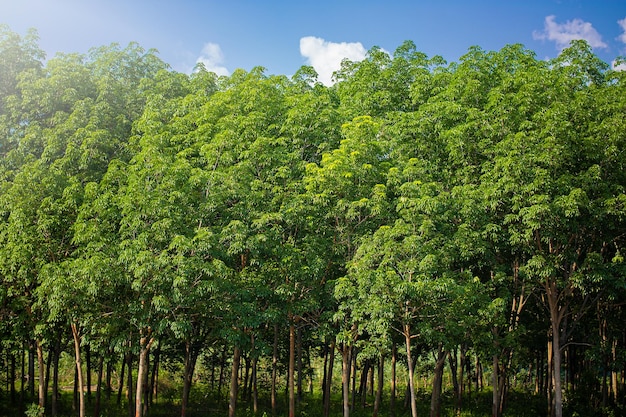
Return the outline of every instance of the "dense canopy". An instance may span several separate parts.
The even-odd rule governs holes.
[[[528,415],[618,413],[624,409],[626,341],[625,315],[626,171],[626,73],[611,70],[584,41],[575,41],[555,59],[544,62],[520,44],[489,52],[475,46],[454,64],[423,54],[408,40],[391,55],[374,47],[362,62],[344,61],[331,87],[320,84],[312,67],[302,67],[294,76],[268,75],[262,67],[219,77],[199,65],[191,75],[174,72],[152,51],[135,44],[94,48],[88,55],[60,54],[45,61],[34,30],[22,37],[3,25],[0,32],[0,307],[1,398],[21,415],[42,409],[51,415],[101,414],[104,393],[126,400],[132,416],[150,415],[161,367],[179,380],[172,402],[185,417],[198,390],[220,414],[271,413],[306,415],[306,398],[321,398],[323,415],[396,413],[441,415],[444,392],[450,392],[450,406],[459,413],[471,406],[466,399],[490,391],[490,404],[481,403],[483,415],[502,416],[513,394],[535,399]],[[63,372],[74,377],[75,412],[61,401]]]

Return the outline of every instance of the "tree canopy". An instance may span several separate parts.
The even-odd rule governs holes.
[[[28,388],[38,387],[37,404],[58,416],[58,365],[62,353],[73,355],[79,392],[91,392],[92,356],[98,357],[97,386],[111,389],[110,368],[119,364],[129,380],[128,406],[137,417],[148,414],[159,360],[182,365],[182,416],[187,412],[197,362],[222,370],[201,388],[221,394],[225,364],[231,367],[228,415],[237,415],[238,401],[252,402],[255,414],[266,388],[257,388],[258,373],[264,373],[274,412],[280,373],[288,395],[287,414],[296,416],[303,398],[302,379],[320,380],[323,397],[329,397],[335,351],[341,355],[343,416],[355,410],[355,395],[367,397],[365,376],[356,390],[357,369],[365,375],[379,369],[375,413],[379,413],[386,357],[393,360],[390,408],[395,404],[398,363],[407,370],[407,404],[413,417],[418,416],[418,375],[429,376],[430,416],[440,416],[444,369],[448,365],[455,406],[460,413],[467,390],[490,374],[493,416],[501,416],[513,389],[542,397],[547,407],[537,412],[561,417],[569,409],[601,408],[608,414],[624,408],[624,329],[626,217],[626,76],[599,60],[585,41],[575,41],[556,58],[545,62],[521,45],[509,45],[496,52],[473,47],[456,63],[424,55],[408,40],[392,54],[374,47],[361,62],[344,61],[332,86],[321,85],[313,68],[304,66],[292,77],[268,74],[260,67],[219,77],[200,66],[190,74],[175,73],[152,51],[135,44],[98,47],[85,54],[60,54],[45,61],[34,30],[23,37],[0,25],[0,334],[8,391],[15,394],[15,360],[31,352]],[[49,366],[53,366],[52,396],[48,392]]]

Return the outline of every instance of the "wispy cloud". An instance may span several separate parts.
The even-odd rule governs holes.
[[[318,74],[320,82],[326,85],[332,85],[332,74],[340,68],[342,59],[347,59],[354,61],[359,61],[365,58],[367,51],[360,42],[352,43],[343,42],[339,43],[330,42],[318,37],[308,36],[300,39],[300,52],[307,60],[308,64],[312,66]]]
[[[200,63],[204,64],[205,68],[211,72],[215,72],[219,76],[226,75],[226,76],[230,74],[229,70],[221,64],[225,63],[224,62],[224,56],[222,51],[219,45],[214,43],[206,43],[203,48],[200,55],[197,59],[196,64]]]
[[[545,40],[554,41],[557,48],[561,50],[568,46],[572,40],[586,40],[592,48],[607,48],[608,46],[602,39],[602,37],[591,24],[580,19],[569,20],[564,23],[557,23],[553,14],[545,18],[544,27],[543,31],[533,31],[533,38],[537,40]]]
[[[617,21],[618,25],[622,28],[622,32],[617,38],[617,40],[626,45],[626,16],[625,18]],[[613,70],[626,71],[626,62],[623,60],[617,61],[619,60],[614,60],[612,63]],[[620,50],[621,53],[626,53],[626,48],[622,47]]]
[[[619,37],[618,35],[618,40],[625,44],[626,44],[626,16],[625,18],[617,21],[622,30],[622,33]]]

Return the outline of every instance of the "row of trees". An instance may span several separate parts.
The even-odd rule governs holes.
[[[562,417],[565,395],[573,402],[576,392],[588,392],[587,402],[615,408],[624,405],[624,264],[621,252],[626,240],[626,78],[597,58],[585,42],[576,41],[555,59],[543,62],[519,44],[491,53],[474,46],[456,64],[425,56],[407,41],[391,55],[374,47],[362,62],[344,61],[332,88],[322,85],[311,67],[303,67],[292,77],[266,75],[261,67],[222,78],[199,67],[190,75],[173,72],[155,53],[135,45],[94,48],[88,55],[60,54],[45,62],[34,30],[22,37],[3,26],[0,31],[0,326],[8,392],[15,389],[17,354],[31,351],[31,378],[38,369],[39,404],[56,416],[59,360],[63,351],[74,354],[81,417],[85,411],[83,360],[96,363],[98,388],[106,384],[111,366],[120,363],[134,389],[134,415],[146,414],[150,367],[165,352],[183,367],[182,416],[186,413],[196,362],[204,351],[216,361],[228,351],[232,370],[228,413],[235,416],[243,357],[256,412],[258,406],[257,371],[268,371],[270,407],[277,409],[277,381],[284,368],[290,416],[294,416],[307,361],[316,352],[324,358],[324,411],[328,416],[335,354],[341,356],[343,412],[347,417],[355,403],[352,395],[358,367],[365,374],[379,372],[374,414],[380,410],[385,360],[392,359],[391,399],[396,397],[396,360],[406,365],[410,413],[417,415],[415,366],[420,356],[433,355],[430,416],[439,416],[444,367],[448,361],[458,410],[472,370],[470,355],[491,370],[494,417],[502,414],[513,376],[524,369],[537,392],[548,396],[552,415]]]

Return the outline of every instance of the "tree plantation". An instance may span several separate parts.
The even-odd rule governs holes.
[[[456,63],[424,55],[408,40],[391,54],[374,47],[362,62],[344,61],[332,86],[322,85],[312,67],[302,67],[294,76],[269,75],[260,67],[219,77],[199,65],[191,75],[174,72],[152,51],[135,44],[94,48],[87,54],[59,54],[46,60],[33,30],[21,36],[0,26],[0,410],[6,416],[207,416],[503,416],[626,415],[626,264],[622,254],[626,245],[626,73],[612,70],[582,41],[575,41],[554,60],[542,60],[519,44],[493,52],[473,47]]]

